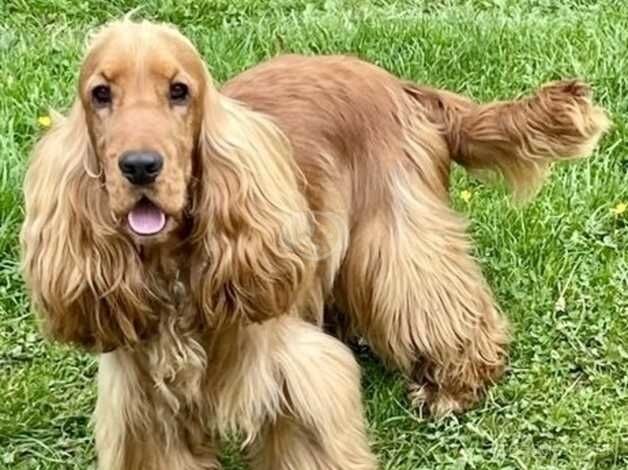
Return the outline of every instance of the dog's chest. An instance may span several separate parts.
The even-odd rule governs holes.
[[[252,363],[256,352],[252,345],[249,328],[232,325],[217,330],[208,328],[201,319],[185,283],[177,278],[168,287],[170,304],[166,307],[167,313],[161,315],[158,331],[154,338],[146,344],[142,354],[143,368],[149,375],[155,407],[170,415],[198,422],[206,430],[223,435],[236,431],[251,432],[259,427],[264,419],[263,412],[253,417],[249,409],[255,400],[248,392],[262,388],[264,384],[248,383],[243,378],[255,375],[242,373],[242,363]]]
[[[143,347],[140,359],[144,364],[144,368],[154,386],[156,397],[176,408],[184,402],[193,403],[200,392],[207,367],[207,355],[205,347],[201,340],[203,334],[202,325],[189,293],[178,272],[171,272],[169,276],[161,276],[157,280],[161,299],[159,311],[155,312],[159,320],[155,334]]]

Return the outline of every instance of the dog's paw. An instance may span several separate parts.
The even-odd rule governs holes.
[[[426,406],[429,400],[429,393],[426,385],[419,385],[414,383],[409,385],[408,398],[412,407],[413,408],[422,411]]]
[[[461,413],[473,405],[467,400],[460,400],[445,392],[441,391],[436,391],[432,386],[425,384],[416,384],[414,383],[409,385],[408,397],[413,408],[419,412],[421,416],[426,415],[436,418],[442,418],[451,415]]]

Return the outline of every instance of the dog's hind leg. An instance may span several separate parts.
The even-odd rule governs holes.
[[[506,321],[497,308],[490,290],[477,263],[470,254],[470,245],[463,220],[450,209],[445,201],[423,186],[418,173],[400,167],[391,182],[393,202],[389,211],[364,219],[355,228],[338,284],[339,296],[357,331],[365,336],[373,349],[387,362],[401,369],[410,379],[413,400],[426,404],[434,416],[464,410],[479,400],[488,386],[501,375],[504,368],[508,338]]]
[[[589,87],[577,81],[565,81],[546,85],[529,98],[514,101],[477,104],[462,96],[445,91],[409,86],[405,92],[421,105],[402,122],[404,131],[403,150],[397,159],[398,166],[382,176],[387,179],[391,202],[388,211],[380,211],[376,218],[363,217],[353,230],[351,242],[339,285],[346,309],[353,318],[353,322],[382,357],[401,368],[412,380],[412,398],[419,402],[426,402],[431,412],[438,415],[467,408],[481,397],[487,385],[499,377],[504,366],[507,328],[478,265],[471,256],[464,222],[448,206],[446,177],[436,186],[435,170],[451,157],[470,170],[497,170],[519,197],[531,194],[539,187],[553,162],[589,156],[609,125],[606,113],[593,103]]]

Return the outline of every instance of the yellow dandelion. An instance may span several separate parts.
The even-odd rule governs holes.
[[[462,190],[460,194],[460,198],[464,201],[468,203],[470,200],[472,196],[472,193],[468,190]]]
[[[615,207],[611,209],[611,212],[616,216],[618,216],[624,213],[625,213],[628,208],[628,204],[623,202],[619,203],[615,206]]]
[[[40,116],[37,120],[38,123],[41,127],[46,128],[50,127],[52,125],[52,121],[50,117],[51,116]]]

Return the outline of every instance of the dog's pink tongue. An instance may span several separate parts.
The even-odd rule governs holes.
[[[142,199],[133,209],[128,216],[129,227],[136,233],[140,235],[150,235],[158,233],[165,227],[166,219],[165,213],[147,199]]]

